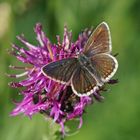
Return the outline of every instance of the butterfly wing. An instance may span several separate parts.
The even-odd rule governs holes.
[[[65,58],[67,59],[63,59],[58,61],[52,62],[42,67],[42,72],[45,76],[49,77],[49,78],[61,83],[65,84],[68,83],[71,78],[71,77],[77,66],[77,59],[75,58]]]
[[[87,42],[84,47],[83,53],[87,56],[89,57],[95,54],[104,53],[110,53],[112,48],[111,45],[111,40],[110,31],[108,26],[107,23],[103,22],[101,24],[97,26],[97,27],[90,36]]]
[[[80,66],[78,66],[80,67],[76,69],[72,77],[71,82],[71,86],[74,93],[79,96],[87,96],[91,94],[98,89],[97,82],[93,76],[91,75],[89,71]]]
[[[91,59],[91,63],[92,65],[96,70],[99,74],[101,78],[102,81],[105,82],[109,81],[113,76],[116,72],[118,67],[118,63],[116,59],[116,58],[109,54],[98,54],[90,58]]]

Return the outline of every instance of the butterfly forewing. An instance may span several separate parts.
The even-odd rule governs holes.
[[[109,54],[98,54],[96,55],[92,57],[91,56],[91,61],[92,65],[96,70],[99,74],[101,78],[101,79],[103,82],[107,82],[111,77],[112,79],[112,77],[115,73],[118,67],[118,63],[116,59],[116,58]]]
[[[92,94],[97,88],[98,88],[97,83],[93,76],[89,73],[89,71],[85,69],[80,66],[81,67],[77,68],[73,75],[72,79],[71,80],[71,85],[74,93],[78,95],[79,96],[83,96]]]
[[[46,65],[42,68],[42,71],[44,74],[45,75],[51,79],[52,79],[58,82],[64,83],[68,83],[71,78],[71,77],[77,66],[77,59],[75,58],[68,58],[64,59],[50,63]]]
[[[98,26],[97,27],[93,32],[89,38],[87,42],[84,47],[83,53],[87,56],[89,57],[96,54],[103,53],[110,53],[111,51],[111,40],[110,33],[108,25],[104,22],[102,23]]]

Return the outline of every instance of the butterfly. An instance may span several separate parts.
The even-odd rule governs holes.
[[[50,63],[42,67],[42,73],[49,78],[63,84],[70,85],[72,89],[73,92],[80,97],[83,96],[88,96],[95,92],[107,82],[111,79],[116,72],[118,67],[118,63],[116,59],[112,54],[111,56],[112,48],[111,37],[109,28],[106,22],[102,22],[102,23],[98,25],[94,31],[92,32],[84,46],[82,52],[81,52],[77,55],[75,57],[67,58],[53,62]]]

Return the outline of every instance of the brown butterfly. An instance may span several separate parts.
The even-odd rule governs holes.
[[[111,55],[112,48],[110,32],[108,25],[104,22],[102,22],[91,34],[89,38],[83,48],[83,51],[76,56],[77,57],[67,58],[53,62],[50,63],[42,67],[42,73],[48,77],[58,82],[69,85],[71,86],[74,93],[79,96],[88,96],[97,90],[102,86],[111,79],[116,72],[118,67],[118,63],[115,57]]]

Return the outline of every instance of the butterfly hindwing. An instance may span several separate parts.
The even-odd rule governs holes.
[[[76,69],[72,77],[71,82],[72,89],[75,94],[79,96],[83,96],[87,95],[86,96],[91,94],[98,88],[97,83],[95,79],[90,73],[89,71],[80,66],[80,67]]]
[[[67,58],[53,62],[50,63],[44,66],[42,69],[43,74],[50,78],[51,79],[52,79],[58,82],[64,83],[68,83],[71,78],[71,77],[77,66],[77,59],[75,58]]]
[[[104,53],[110,53],[112,48],[111,45],[111,40],[110,31],[108,26],[107,23],[103,22],[101,24],[97,26],[97,27],[90,36],[87,42],[84,47],[83,53],[88,56],[90,57],[91,56],[95,54]]]
[[[116,59],[116,58],[109,54],[98,54],[92,57],[91,58],[91,63],[92,65],[96,70],[99,74],[101,78],[102,81],[105,82],[106,82],[112,78],[112,77],[115,73],[118,67],[118,63]]]

